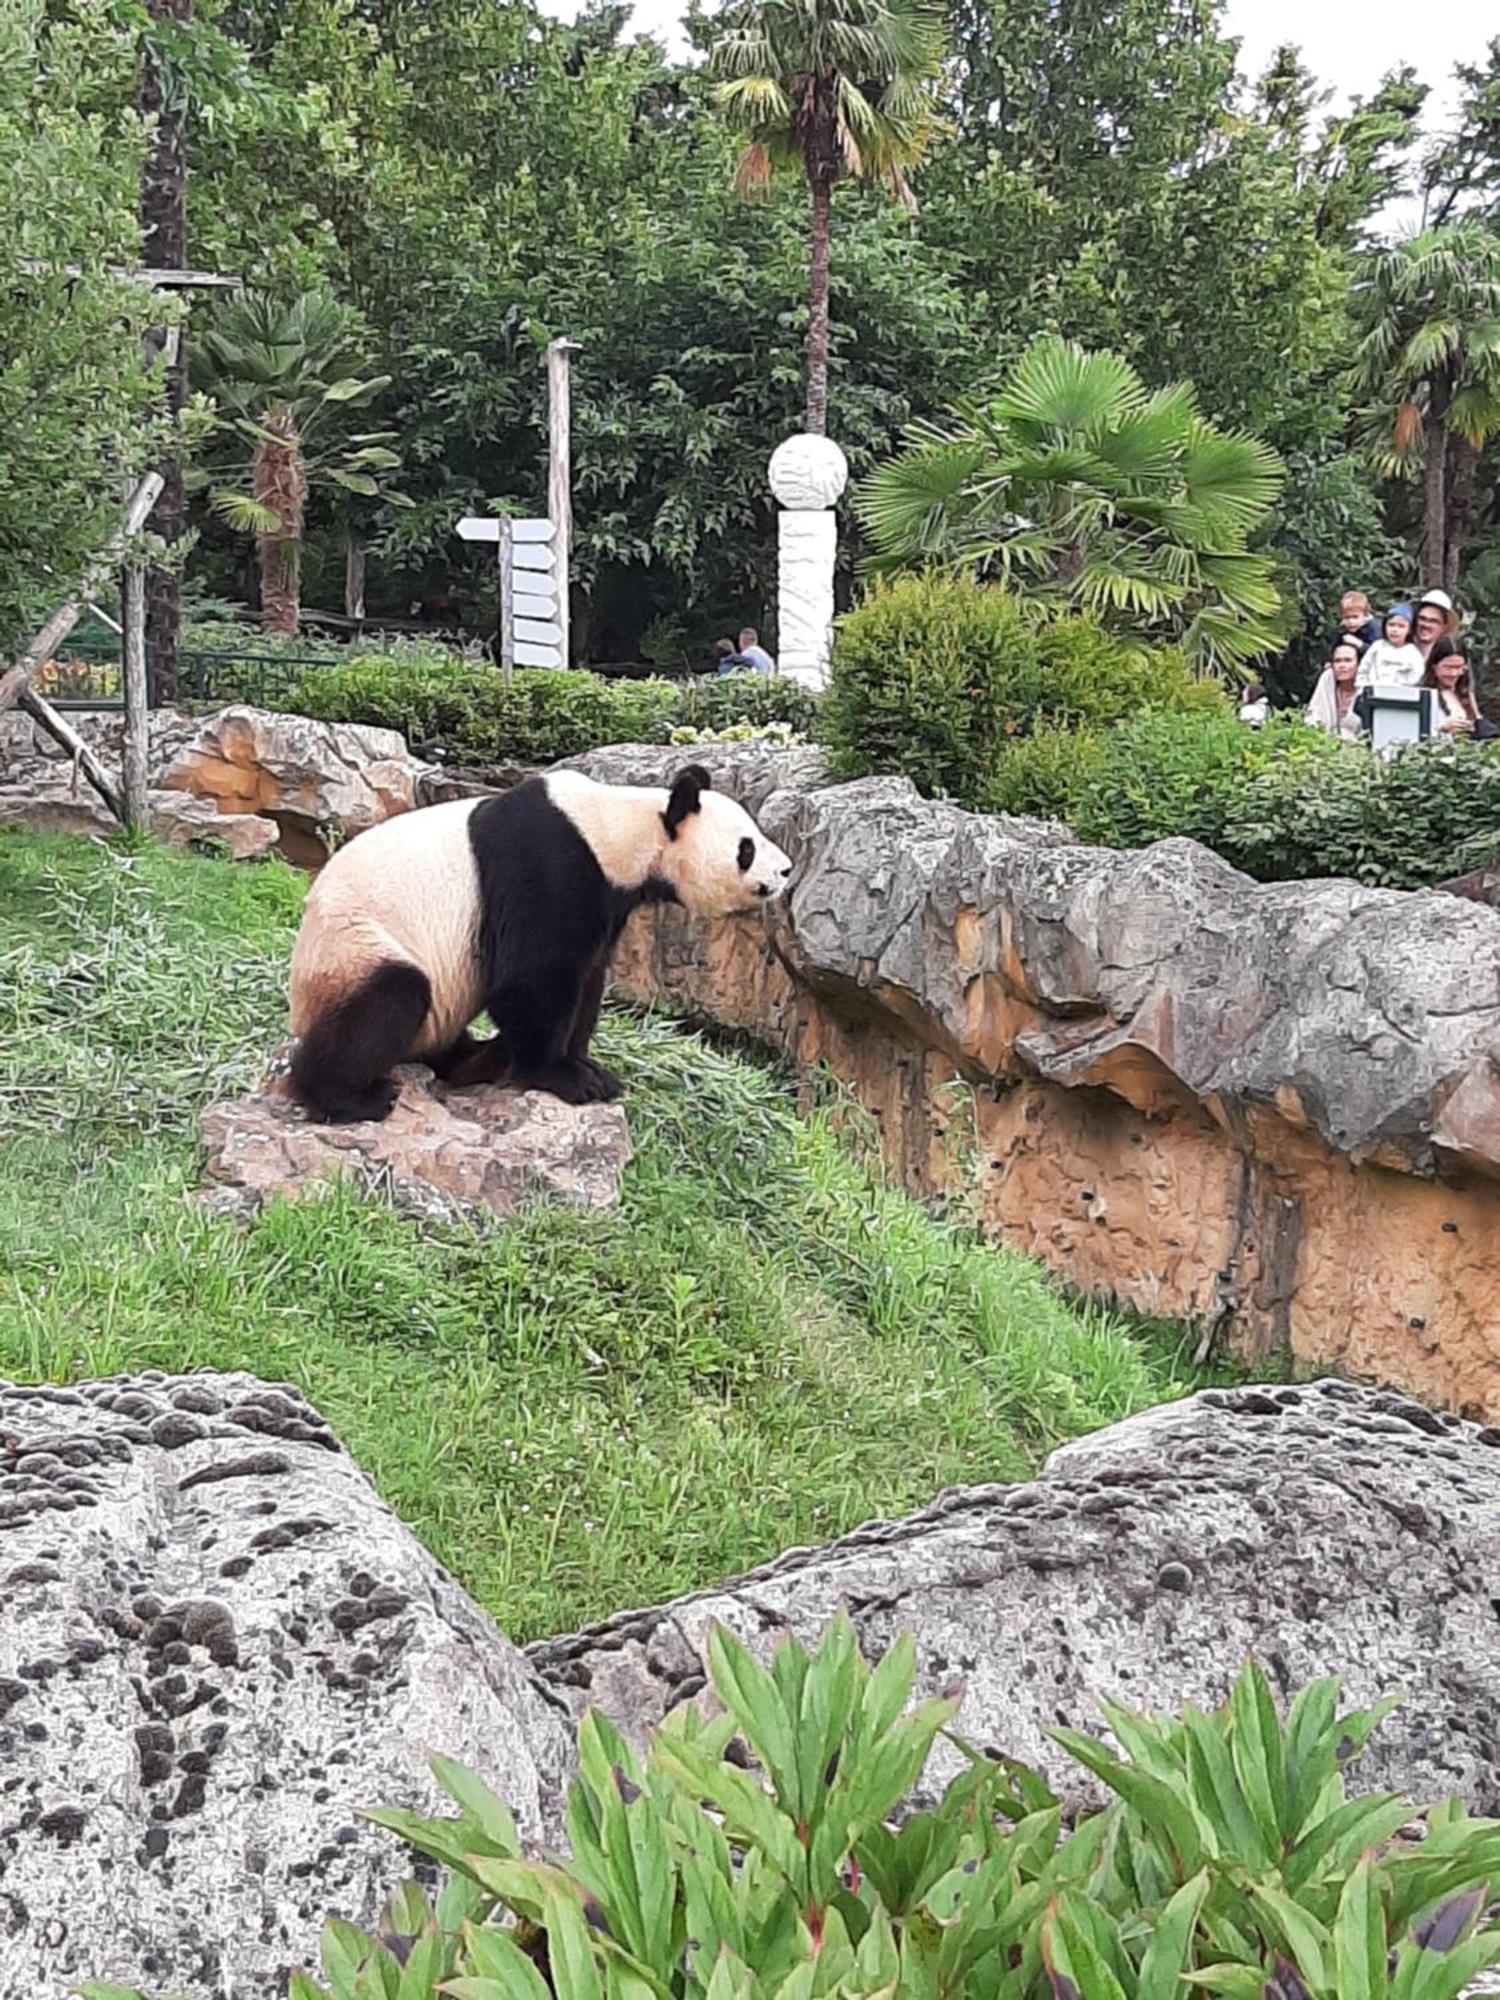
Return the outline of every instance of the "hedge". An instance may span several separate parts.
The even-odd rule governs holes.
[[[1225,711],[1225,697],[1216,684],[1195,680],[1179,651],[1128,645],[1087,616],[1044,616],[1001,589],[932,573],[876,584],[860,607],[840,621],[835,642],[832,683],[823,705],[822,731],[834,775],[848,779],[875,772],[905,775],[927,796],[942,794],[977,809],[993,809],[1003,762],[1015,744],[1046,728],[1091,728],[1148,710],[1183,712]]]
[[[798,684],[781,678],[739,674],[693,681],[609,680],[584,670],[517,670],[508,682],[490,663],[449,658],[366,657],[304,675],[288,699],[292,710],[325,720],[363,723],[397,729],[419,750],[465,764],[547,763],[603,745],[622,742],[668,743],[676,730],[784,723],[801,735],[813,729],[818,699]]]
[[[1369,886],[1419,890],[1480,866],[1500,851],[1500,748],[1464,741],[1413,746],[1386,762],[1289,717],[1252,731],[1232,717],[1146,715],[1104,729],[1040,732],[1007,755],[994,790],[995,809],[1060,818],[1087,843],[1114,848],[1139,847],[1174,835],[1195,838],[1259,881],[1347,877]]]

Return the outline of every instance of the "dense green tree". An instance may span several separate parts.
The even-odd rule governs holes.
[[[717,101],[748,140],[736,175],[742,191],[762,190],[777,167],[791,166],[805,181],[811,202],[806,430],[821,434],[827,425],[831,208],[833,187],[845,177],[884,182],[907,207],[915,206],[908,178],[936,134],[932,91],[944,45],[941,14],[925,0],[737,0],[710,49],[711,66],[724,80]]]
[[[1500,38],[1490,41],[1484,64],[1458,65],[1456,73],[1462,89],[1453,127],[1436,141],[1424,163],[1425,224],[1436,228],[1469,212],[1500,219]]]
[[[6,244],[6,274],[0,282],[0,662],[16,649],[119,526],[123,478],[144,466],[153,445],[143,338],[151,319],[173,308],[120,276],[141,261],[136,206],[142,135],[134,119],[109,119],[89,109],[89,94],[100,75],[110,75],[123,98],[133,87],[133,47],[104,4],[49,5],[47,0],[12,0],[0,10],[0,236]]]
[[[883,557],[901,562],[946,561],[997,576],[1061,607],[1094,613],[1109,623],[1179,641],[1190,658],[1207,668],[1244,662],[1277,647],[1285,636],[1269,561],[1248,546],[1278,493],[1282,470],[1273,452],[1258,440],[1226,433],[1202,419],[1190,385],[1148,391],[1124,359],[1045,336],[1028,350],[992,398],[969,407],[955,424],[916,426],[904,451],[865,482],[859,509]]]

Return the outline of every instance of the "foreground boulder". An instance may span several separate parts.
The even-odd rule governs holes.
[[[1045,1735],[1056,1723],[1102,1733],[1097,1696],[1157,1709],[1221,1701],[1248,1655],[1259,1658],[1283,1694],[1330,1672],[1344,1676],[1347,1699],[1362,1705],[1393,1691],[1406,1697],[1357,1766],[1361,1788],[1407,1790],[1421,1804],[1459,1792],[1478,1813],[1500,1813],[1500,1660],[1493,1637],[1500,1592],[1500,1436],[1392,1396],[1330,1384],[1206,1393],[1143,1415],[1056,1452],[1034,1484],[955,1489],[900,1522],[873,1522],[820,1550],[797,1549],[731,1583],[529,1647],[529,1660],[581,1710],[598,1706],[635,1742],[704,1686],[706,1635],[719,1620],[765,1658],[784,1629],[812,1644],[839,1606],[848,1608],[869,1658],[909,1629],[917,1643],[921,1695],[963,1689],[958,1734],[1033,1762],[1074,1802],[1095,1798],[1091,1781]],[[961,1768],[957,1753],[941,1743],[926,1773],[929,1789]]]
[[[569,1106],[546,1092],[516,1092],[495,1084],[452,1090],[423,1065],[407,1065],[395,1072],[401,1091],[388,1119],[336,1125],[316,1122],[285,1093],[285,1051],[275,1060],[267,1087],[242,1099],[214,1103],[201,1116],[209,1205],[222,1212],[249,1214],[276,1196],[294,1197],[341,1177],[386,1194],[402,1209],[437,1221],[470,1209],[508,1218],[527,1197],[542,1194],[572,1206],[603,1208],[619,1204],[623,1172],[633,1156],[624,1111],[619,1103]]]
[[[969,813],[889,778],[767,794],[760,823],[798,862],[790,892],[763,923],[700,924],[665,906],[633,919],[612,968],[616,992],[753,1035],[847,1080],[878,1123],[888,1163],[911,1193],[957,1199],[1003,1241],[1042,1259],[1080,1290],[1197,1323],[1251,1360],[1272,1353],[1393,1385],[1469,1415],[1500,1416],[1500,911],[1448,894],[1372,890],[1341,880],[1256,884],[1198,843],[1177,838],[1131,852],[1086,847],[1046,824]],[[675,752],[634,755],[632,776],[666,778]],[[606,776],[614,752],[587,761]]]
[[[369,1921],[412,1862],[398,1842],[357,1818],[359,1808],[384,1803],[439,1810],[425,1758],[446,1752],[486,1773],[532,1835],[556,1829],[573,1744],[568,1717],[516,1651],[397,1520],[315,1411],[294,1390],[239,1375],[145,1375],[67,1389],[0,1386],[0,1993],[58,2000],[89,1976],[200,2000],[281,1996],[290,1967],[313,1964],[326,1915]]]
[[[709,771],[713,786],[732,797],[755,817],[759,817],[771,797],[780,791],[803,792],[812,790],[827,782],[827,754],[816,745],[783,746],[753,739],[741,742],[688,743],[683,745],[615,744],[567,757],[550,768],[577,769],[603,783],[656,786],[667,785],[687,763],[697,763]]]

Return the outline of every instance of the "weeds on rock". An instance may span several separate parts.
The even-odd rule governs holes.
[[[958,1698],[912,1701],[915,1649],[902,1637],[871,1670],[842,1614],[812,1654],[789,1637],[765,1668],[724,1628],[711,1632],[707,1659],[721,1714],[683,1705],[666,1719],[643,1762],[600,1714],[585,1717],[567,1817],[570,1860],[528,1858],[507,1807],[463,1767],[434,1759],[434,1775],[460,1808],[455,1818],[376,1810],[368,1816],[452,1872],[435,1904],[408,1884],[372,1931],[331,1921],[321,1941],[322,1981],[296,1975],[289,2000],[825,2000],[1155,2000],[1195,1992],[1248,2000],[1453,2000],[1479,1970],[1500,1958],[1500,1930],[1481,1925],[1500,1875],[1500,1822],[1471,1820],[1457,1802],[1427,1812],[1420,1839],[1396,1840],[1418,1815],[1394,1794],[1348,1799],[1343,1774],[1393,1704],[1340,1714],[1335,1680],[1308,1686],[1282,1721],[1260,1668],[1248,1666],[1222,1709],[1162,1718],[1103,1705],[1121,1754],[1088,1735],[1059,1729],[1055,1739],[1115,1796],[1068,1829],[1057,1797],[1033,1770],[976,1753],[950,1732]],[[901,1814],[940,1736],[964,1763],[937,1805]],[[139,2000],[94,1986],[86,2000]]]

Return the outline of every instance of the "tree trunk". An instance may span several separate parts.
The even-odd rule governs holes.
[[[1443,587],[1456,602],[1458,593],[1464,554],[1469,540],[1475,473],[1479,452],[1468,440],[1455,435],[1449,439],[1449,462],[1446,479],[1445,553]]]
[[[820,173],[811,180],[810,286],[805,430],[816,435],[825,435],[827,426],[829,334],[829,264],[831,213],[831,182]]]
[[[1449,396],[1446,381],[1435,377],[1430,384],[1429,403],[1424,425],[1425,471],[1425,532],[1424,551],[1425,573],[1428,588],[1438,587],[1445,573],[1446,473],[1447,433],[1444,422]]]
[[[293,637],[298,632],[300,615],[300,550],[304,521],[306,477],[299,441],[288,413],[276,410],[263,419],[264,427],[285,441],[275,444],[264,442],[257,446],[254,469],[254,498],[277,515],[277,527],[257,534],[262,623],[267,631]]]
[[[367,545],[360,529],[351,522],[345,528],[345,574],[344,607],[346,616],[351,619],[362,620],[365,614],[365,582]]]
[[[142,115],[156,121],[141,177],[140,212],[145,266],[151,269],[180,269],[186,266],[186,170],[183,121],[180,109],[164,109],[163,77],[148,48],[144,55],[138,89],[138,107]],[[179,672],[180,580],[176,572],[152,567],[146,578],[146,648],[154,702],[161,705],[176,698]],[[152,523],[155,531],[170,545],[179,541],[186,531],[186,507],[180,459],[175,454],[160,466],[165,486]],[[183,406],[186,368],[184,346],[180,340],[163,382],[165,412],[175,424]],[[185,21],[191,18],[193,0],[145,0],[152,20]]]

